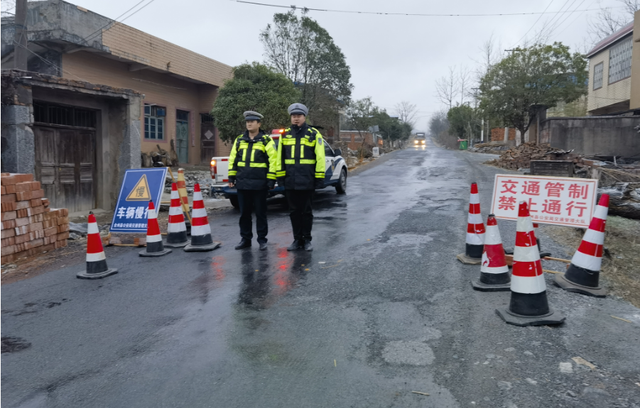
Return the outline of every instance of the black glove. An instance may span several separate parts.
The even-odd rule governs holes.
[[[271,190],[275,188],[276,181],[271,179],[267,181],[267,185],[269,190]]]
[[[315,181],[314,185],[315,189],[320,189],[324,188],[324,180],[322,179],[315,179]]]
[[[236,182],[236,177],[234,176],[230,176],[228,179],[229,184],[234,184],[235,186]]]

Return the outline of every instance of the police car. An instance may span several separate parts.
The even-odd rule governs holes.
[[[325,187],[331,186],[335,187],[337,193],[342,194],[346,193],[348,172],[347,166],[340,149],[334,149],[325,141],[325,178],[324,183]],[[228,185],[228,157],[212,157],[210,164],[211,175],[213,183],[211,187],[211,192],[213,196],[215,194],[222,195],[229,200],[233,207],[238,208],[239,204],[236,188],[230,188]],[[277,145],[280,137],[285,131],[285,129],[274,129],[270,136]],[[274,189],[268,192],[269,197],[284,193],[284,187],[278,183]]]

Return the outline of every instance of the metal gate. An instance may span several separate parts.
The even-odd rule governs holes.
[[[178,157],[178,161],[181,163],[188,163],[188,153],[189,131],[189,112],[185,111],[177,110],[176,113],[176,145]]]
[[[213,117],[209,114],[201,114],[201,131],[200,135],[201,145],[201,163],[209,163],[210,159],[215,156],[215,129]]]

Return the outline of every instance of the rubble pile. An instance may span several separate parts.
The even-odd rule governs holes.
[[[1,231],[2,263],[11,262],[19,258],[29,256],[67,246],[69,235],[68,209],[49,209],[49,199],[44,198],[44,192],[39,181],[33,181],[33,174],[23,174],[1,173]]]
[[[567,159],[572,150],[567,151],[551,147],[549,144],[537,144],[532,142],[528,142],[512,148],[503,153],[498,159],[492,160],[486,163],[507,169],[516,170],[523,168],[529,168],[531,160],[558,160]]]
[[[196,170],[188,170],[184,169],[184,174],[186,189],[188,194],[192,196],[195,183],[199,183],[200,185],[203,196],[206,197],[210,194],[210,188],[213,183],[210,171]],[[167,193],[171,193],[171,183],[174,181],[168,173],[165,182],[165,187],[164,191]],[[173,171],[173,176],[177,181],[178,174],[177,169],[174,168],[167,171]]]
[[[492,142],[488,143],[477,143],[472,147],[467,150],[473,152],[491,154],[501,154],[510,147],[508,144],[503,142]]]

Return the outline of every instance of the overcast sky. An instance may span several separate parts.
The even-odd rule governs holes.
[[[483,44],[493,37],[497,50],[503,52],[523,43],[522,36],[533,37],[547,21],[554,30],[550,41],[561,41],[575,50],[585,51],[591,44],[587,39],[587,20],[597,15],[597,11],[578,11],[603,7],[620,7],[619,0],[546,0],[535,2],[504,0],[454,0],[448,1],[382,0],[257,0],[264,3],[314,8],[383,12],[459,14],[493,14],[569,10],[564,14],[476,17],[430,17],[375,15],[312,11],[308,14],[328,31],[343,52],[350,67],[355,98],[371,96],[376,104],[392,113],[397,102],[408,101],[418,106],[419,114],[416,129],[426,129],[429,116],[444,107],[435,96],[435,81],[447,74],[449,67],[465,68],[474,72],[480,65]],[[124,21],[128,25],[232,66],[251,61],[263,61],[263,47],[258,34],[273,20],[273,14],[288,11],[283,9],[238,3],[232,0],[143,0],[146,7]],[[76,0],[71,2],[110,18],[118,17],[138,1],[128,0]]]

